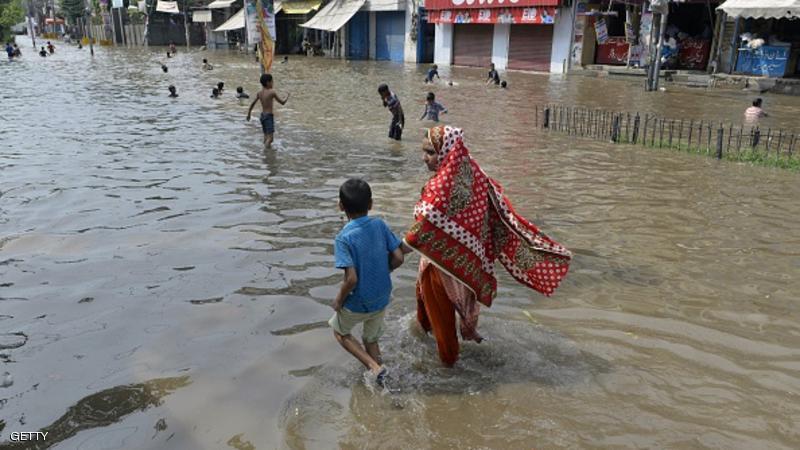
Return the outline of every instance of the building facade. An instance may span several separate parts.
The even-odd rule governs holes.
[[[573,22],[573,9],[556,0],[426,0],[427,20],[435,25],[434,62],[439,65],[474,66],[485,67],[492,63],[500,70],[508,69],[558,73],[565,73],[568,65]]]
[[[313,30],[317,30],[327,33],[321,37],[321,45],[327,56],[356,60],[385,60],[397,62],[417,62],[416,32],[412,27],[417,13],[412,0],[331,0],[315,16],[300,26]]]

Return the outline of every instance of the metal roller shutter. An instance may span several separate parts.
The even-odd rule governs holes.
[[[491,62],[493,39],[493,25],[464,24],[454,25],[453,49],[453,64],[461,66],[487,67]]]
[[[550,60],[552,48],[553,32],[553,25],[511,25],[508,60],[508,69],[550,72]]]

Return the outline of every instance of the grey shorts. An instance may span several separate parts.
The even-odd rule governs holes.
[[[275,129],[274,128],[274,115],[271,113],[266,113],[262,112],[260,116],[260,120],[262,128],[263,134],[274,134]]]

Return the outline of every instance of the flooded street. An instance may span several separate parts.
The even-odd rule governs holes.
[[[508,91],[485,88],[483,69],[439,69],[458,85],[424,86],[424,66],[295,58],[273,67],[278,93],[292,93],[286,107],[276,106],[276,149],[264,153],[258,121],[244,122],[247,107],[233,99],[236,85],[255,96],[259,71],[251,56],[220,52],[181,51],[168,61],[161,49],[98,49],[93,62],[87,52],[62,45],[53,57],[39,58],[27,44],[22,61],[0,64],[2,119],[0,139],[0,373],[10,373],[0,394],[0,448],[114,449],[433,448],[689,448],[790,449],[800,443],[800,179],[796,172],[721,161],[681,152],[609,145],[536,129],[531,107],[551,102],[738,123],[752,93],[672,89],[647,95],[638,84],[596,79],[510,73]],[[428,176],[420,157],[423,100],[430,89],[450,111],[442,119],[465,130],[467,146],[486,171],[503,183],[517,210],[576,253],[569,276],[551,299],[519,286],[503,270],[497,301],[481,315],[482,344],[466,343],[455,369],[441,367],[433,340],[416,325],[414,286],[418,257],[413,255],[392,276],[395,288],[381,344],[390,373],[390,393],[374,393],[363,384],[361,367],[339,347],[326,323],[342,274],[333,267],[333,238],[346,221],[337,207],[339,185],[350,176],[364,177],[373,187],[374,214],[383,217],[398,236],[412,223],[412,209]],[[402,144],[388,142],[389,112],[382,107],[375,87],[386,81],[403,102],[407,123]],[[800,98],[765,95],[766,126],[796,128]],[[45,443],[8,443],[10,431],[50,431]],[[208,98],[218,80],[227,86],[221,100]],[[169,84],[176,85],[180,98],[167,99]],[[201,71],[204,56],[216,67]]]

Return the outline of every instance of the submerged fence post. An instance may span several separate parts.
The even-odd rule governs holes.
[[[699,153],[701,149],[703,141],[703,122],[701,119],[699,126],[698,145],[697,152]]]
[[[550,109],[549,107],[545,107],[543,114],[544,115],[543,122],[543,128],[548,129],[550,124]]]
[[[681,119],[679,127],[679,133],[677,147],[680,151],[681,145],[682,136],[683,128],[683,119]]]
[[[716,156],[717,160],[722,158],[723,148],[724,132],[724,128],[722,123],[720,123],[720,125],[717,131],[717,141]]]
[[[693,119],[692,119],[689,126],[688,135],[688,139],[687,150],[690,151],[692,150],[691,143],[692,143],[693,123]]]
[[[752,135],[751,144],[751,148],[754,152],[757,147],[759,143],[760,139],[760,129],[756,126],[755,129],[751,131]]]
[[[634,123],[633,128],[632,137],[631,141],[635,146],[638,142],[638,135],[639,131],[640,119],[639,113],[636,113],[636,115],[634,119]]]
[[[620,132],[620,126],[621,116],[618,114],[614,116],[612,127],[612,134],[611,136],[612,142],[617,143],[619,142]]]

